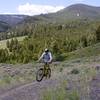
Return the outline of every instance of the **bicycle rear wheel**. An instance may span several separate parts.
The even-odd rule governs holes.
[[[41,68],[37,71],[36,76],[36,80],[39,82],[43,79],[44,75],[44,73],[43,68]]]

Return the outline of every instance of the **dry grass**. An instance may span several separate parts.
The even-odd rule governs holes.
[[[3,48],[3,49],[6,48],[6,45],[7,40],[11,40],[12,39],[8,39],[6,40],[4,40],[0,41],[0,49]],[[22,41],[26,36],[21,36],[23,37],[17,37],[18,41]]]

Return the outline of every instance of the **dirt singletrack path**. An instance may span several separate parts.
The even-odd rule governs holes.
[[[60,81],[61,81],[59,77],[58,77],[59,75],[62,76],[62,73],[61,75],[57,73],[57,78],[55,80],[55,77],[56,75],[52,75],[54,76],[49,79],[44,79],[40,82],[34,81],[31,83],[24,85],[19,86],[11,89],[8,91],[3,92],[5,93],[0,94],[0,100],[41,100],[41,93],[43,93],[43,90],[49,88],[54,88],[59,86]],[[88,100],[100,100],[100,74],[98,71],[98,74],[94,77],[90,83],[90,99]]]
[[[8,91],[1,95],[0,96],[0,100],[40,100],[40,93],[43,89],[48,88],[54,87],[57,86],[58,82],[57,80],[49,79],[48,80],[44,80],[41,82],[40,83],[35,81],[35,82],[24,85],[16,88],[11,89],[13,90]]]
[[[42,91],[48,88],[52,88],[57,86],[59,84],[58,80],[59,81],[58,79],[54,79],[56,78],[52,75],[50,79],[45,79],[45,78],[40,82],[34,81],[31,83],[21,84],[23,85],[13,87],[3,91],[3,93],[1,90],[0,95],[0,100],[40,100],[41,95],[40,97],[40,95]],[[36,66],[42,66],[40,64]],[[56,65],[59,64],[58,62]],[[29,64],[28,66],[30,66]]]
[[[90,85],[91,89],[90,95],[91,99],[92,100],[100,100],[100,74],[99,72],[93,80],[92,80]]]

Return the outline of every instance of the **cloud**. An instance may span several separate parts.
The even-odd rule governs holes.
[[[64,8],[64,6],[56,6],[44,5],[40,5],[25,3],[27,4],[21,5],[19,5],[17,9],[19,14],[32,15],[36,15],[49,13],[56,12]]]

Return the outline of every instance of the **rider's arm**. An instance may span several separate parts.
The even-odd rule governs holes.
[[[44,52],[40,57],[38,61],[40,61],[42,58],[43,60]]]
[[[52,60],[52,56],[51,52],[49,52],[50,58],[49,62],[53,61]]]

